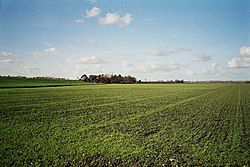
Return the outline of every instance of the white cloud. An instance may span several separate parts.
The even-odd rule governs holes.
[[[39,68],[38,68],[34,66],[27,66],[23,68],[25,69],[25,70],[29,72],[33,72],[31,73],[39,71]]]
[[[11,59],[4,59],[6,60],[2,60],[1,59],[0,64],[16,64],[23,63],[23,62]]]
[[[187,52],[191,52],[192,51],[191,47],[187,46],[182,46],[178,48],[177,48],[176,52],[179,53]]]
[[[228,67],[231,68],[250,68],[250,49],[249,45],[248,47],[246,46],[244,46],[239,49],[240,56],[235,58],[233,58],[229,61],[228,62]]]
[[[214,62],[213,64],[212,62],[211,68],[211,72],[214,74],[218,72],[218,67],[220,65]]]
[[[4,51],[0,53],[0,57],[8,57],[12,55],[12,54],[13,53]]]
[[[132,62],[124,61],[124,63],[123,61],[121,66],[124,68],[130,68],[134,67],[134,64]]]
[[[250,57],[250,47],[244,46],[240,48],[240,55],[243,57]]]
[[[179,70],[180,68],[180,64],[178,63],[169,64],[165,63],[155,62],[147,62],[143,64],[139,67],[139,71],[144,72],[157,72],[155,71],[167,72],[175,70]]]
[[[176,54],[181,54],[185,52],[189,52],[193,50],[189,47],[187,46],[183,46],[176,49],[177,50],[170,51],[166,49],[153,49],[148,52],[148,55],[153,56],[168,56]]]
[[[93,7],[92,9],[84,11],[86,12],[86,17],[89,18],[98,16],[102,11],[101,9],[97,7]]]
[[[55,55],[59,53],[59,51],[54,47],[50,47],[41,52],[33,52],[33,55],[36,56],[40,56]]]
[[[153,49],[149,51],[148,54],[152,56],[169,56],[170,54],[174,54],[172,53],[171,53],[165,49]]]
[[[52,47],[44,50],[46,51],[44,52],[49,53],[54,53],[58,52],[56,48],[54,47]]]
[[[245,58],[246,59],[240,58],[233,58],[229,61],[228,62],[228,67],[231,68],[250,68],[250,63],[249,59]]]
[[[11,59],[7,59],[5,60],[1,60],[0,63],[5,64],[11,64],[15,63],[15,61]]]
[[[219,64],[218,64],[214,62],[215,63],[212,63],[211,67],[208,69],[203,69],[201,73],[202,74],[218,74],[218,68]]]
[[[76,19],[72,21],[75,23],[80,23],[78,24],[83,23],[86,21],[82,19]]]
[[[188,76],[201,75],[216,75],[220,74],[219,69],[218,71],[219,64],[218,64],[214,62],[215,63],[212,63],[210,67],[202,70],[200,72],[196,72],[191,69],[189,69],[186,71],[186,75]]]
[[[133,15],[129,13],[126,14],[122,17],[118,16],[120,15],[116,13],[107,13],[105,17],[100,17],[98,21],[99,23],[100,24],[105,26],[106,25],[116,24],[117,25],[121,27],[126,26],[133,20]]]
[[[209,56],[208,56],[204,53],[199,53],[195,58],[194,60],[197,61],[208,61],[213,59]]]

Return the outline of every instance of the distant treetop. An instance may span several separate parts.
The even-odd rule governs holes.
[[[85,82],[102,83],[110,84],[111,83],[125,83],[129,84],[136,83],[136,78],[129,75],[128,76],[124,76],[124,77],[119,74],[120,75],[109,75],[105,74],[95,75],[89,75],[89,78],[85,73],[84,76],[83,74],[79,80],[85,81]]]

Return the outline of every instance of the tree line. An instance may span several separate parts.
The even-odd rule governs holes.
[[[105,84],[114,83],[125,83],[130,84],[135,83],[137,82],[136,78],[129,75],[127,76],[115,75],[99,74],[101,75],[91,75],[87,76],[85,73],[84,76],[83,74],[79,80],[86,82],[99,83],[107,83]]]

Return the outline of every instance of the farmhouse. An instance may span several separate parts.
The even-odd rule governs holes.
[[[84,76],[83,74],[79,80],[87,82],[89,81],[89,77],[88,79],[87,75],[84,74]]]

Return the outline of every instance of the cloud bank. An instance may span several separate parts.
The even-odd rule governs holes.
[[[4,51],[0,53],[0,57],[8,57],[12,55],[12,54],[13,53]]]
[[[250,47],[248,46],[244,46],[240,48],[239,51],[240,54],[239,57],[233,58],[229,61],[228,62],[228,67],[231,68],[250,68]]]

